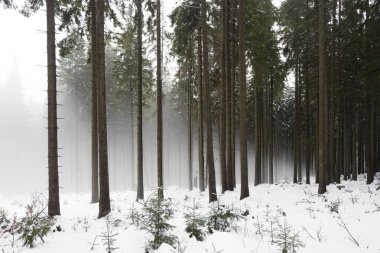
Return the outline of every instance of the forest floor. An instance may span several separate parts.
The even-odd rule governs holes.
[[[323,195],[316,194],[318,185],[293,184],[285,181],[274,185],[263,184],[257,187],[250,186],[250,198],[239,201],[239,189],[219,196],[219,204],[240,216],[239,221],[231,220],[226,232],[215,231],[205,237],[205,241],[197,241],[194,237],[190,238],[185,229],[186,225],[184,215],[188,207],[193,207],[195,202],[201,207],[196,211],[205,216],[210,214],[207,192],[189,191],[175,187],[165,188],[165,198],[171,198],[175,212],[174,218],[169,221],[174,227],[172,233],[176,236],[180,245],[176,244],[176,249],[164,243],[156,252],[163,253],[179,252],[194,253],[251,253],[282,252],[281,242],[285,242],[283,237],[286,233],[288,243],[303,244],[296,248],[296,252],[312,253],[316,252],[339,253],[380,252],[379,230],[380,226],[380,179],[379,174],[372,185],[366,185],[364,178],[360,177],[358,181],[349,181],[336,185],[332,184],[328,186],[328,192]],[[44,239],[44,243],[37,238],[34,248],[29,248],[19,241],[12,248],[11,237],[0,232],[0,250],[4,253],[16,252],[35,253],[107,252],[102,240],[102,235],[106,230],[108,221],[113,234],[115,252],[143,253],[148,240],[152,238],[150,234],[137,228],[139,224],[131,225],[131,211],[141,210],[143,205],[135,202],[135,192],[111,193],[112,213],[108,219],[97,219],[98,204],[89,204],[90,195],[86,194],[61,194],[61,216],[56,219],[54,228],[59,225],[62,231],[50,232]],[[0,195],[0,209],[11,216],[22,217],[25,213],[25,205],[31,201],[32,196],[24,196],[8,198]]]

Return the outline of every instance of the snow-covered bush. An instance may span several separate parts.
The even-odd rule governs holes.
[[[45,212],[46,207],[47,207],[44,201],[37,197],[32,200],[32,203],[26,206],[26,216],[22,218],[18,225],[17,231],[20,235],[20,239],[23,243],[23,246],[27,245],[32,248],[35,242],[39,239],[44,243],[44,238],[50,231],[54,224],[54,219],[49,217]]]
[[[153,235],[153,239],[149,241],[147,246],[147,250],[153,249],[154,250],[158,249],[162,243],[165,243],[175,247],[177,237],[171,233],[174,227],[168,222],[173,218],[174,214],[174,206],[172,200],[169,198],[165,199],[159,198],[156,192],[149,197],[147,201],[143,203],[141,224],[140,228],[144,230]]]
[[[209,233],[213,233],[212,232],[213,229],[218,231],[227,232],[231,231],[231,225],[241,219],[240,210],[238,210],[232,206],[227,206],[223,204],[221,204],[219,200],[218,201],[211,203],[211,207],[208,216],[208,227]]]
[[[194,236],[198,241],[202,241],[204,240],[206,235],[207,235],[207,228],[206,230],[207,219],[204,215],[199,212],[200,206],[199,204],[195,203],[195,201],[194,200],[193,206],[188,206],[186,207],[186,211],[184,214],[186,225],[185,231],[188,233],[190,238]]]
[[[337,213],[339,212],[339,208],[341,204],[341,202],[339,198],[335,201],[331,201],[330,204],[327,205],[327,206],[332,214],[334,212]]]
[[[141,211],[137,209],[133,203],[130,209],[129,208],[128,216],[129,224],[134,226],[138,228],[141,226],[142,215]]]

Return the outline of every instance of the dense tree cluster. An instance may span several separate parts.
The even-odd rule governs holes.
[[[57,125],[56,45],[60,50],[59,72],[64,87],[91,119],[92,145],[92,203],[99,202],[99,218],[110,213],[107,124],[110,118],[117,119],[122,115],[129,115],[133,137],[133,121],[137,118],[137,165],[132,169],[137,175],[137,199],[144,199],[143,136],[143,107],[154,101],[157,114],[157,176],[158,198],[164,198],[163,133],[163,107],[165,96],[170,94],[171,101],[188,124],[188,187],[193,190],[194,182],[202,192],[208,187],[210,202],[217,200],[216,175],[220,175],[222,192],[234,190],[239,181],[241,185],[241,199],[249,196],[249,171],[254,175],[254,184],[271,183],[284,178],[286,172],[280,158],[284,157],[293,159],[293,183],[309,183],[312,175],[316,176],[320,194],[325,193],[328,183],[349,179],[356,180],[359,173],[367,173],[367,183],[372,183],[374,173],[380,169],[380,115],[378,111],[380,96],[380,2],[376,0],[284,0],[280,8],[276,8],[270,0],[182,0],[169,16],[174,32],[167,34],[162,24],[161,1],[145,0],[128,1],[94,0],[87,2],[46,0],[48,65],[49,215],[60,215],[59,198]],[[170,38],[171,52],[178,63],[174,80],[166,90],[163,86],[164,61],[163,43],[166,38]],[[41,0],[28,0],[22,10],[23,15],[30,15],[46,3]],[[59,17],[58,30],[67,36],[55,45],[55,16]],[[13,7],[13,1],[3,0],[4,8]],[[192,164],[192,156],[198,154],[198,165]],[[248,160],[254,153],[254,166],[248,166]],[[113,29],[104,29],[107,22],[113,23]],[[250,144],[254,144],[253,153],[248,153]]]

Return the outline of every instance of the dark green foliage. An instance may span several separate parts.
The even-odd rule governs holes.
[[[207,217],[206,217],[199,212],[200,205],[195,203],[195,200],[193,206],[190,207],[186,207],[187,211],[183,214],[186,220],[186,232],[190,234],[189,235],[190,238],[194,236],[198,241],[202,241],[204,240],[207,233],[206,227],[207,221]]]
[[[168,222],[173,218],[174,214],[174,209],[172,200],[170,198],[164,199],[158,197],[157,193],[153,193],[143,204],[142,213],[143,217],[141,221],[141,229],[146,231],[152,235],[153,239],[148,242],[147,249],[151,249],[155,250],[159,248],[162,243],[165,243],[175,247],[177,238],[172,233],[174,226]]]
[[[211,208],[208,215],[208,224],[207,222],[209,232],[212,233],[212,230],[222,231],[223,232],[227,232],[231,231],[231,225],[241,219],[242,217],[237,209],[232,206],[227,206],[223,204],[221,204],[219,200],[214,203],[211,203]]]

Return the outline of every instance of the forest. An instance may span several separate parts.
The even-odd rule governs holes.
[[[22,75],[18,61],[6,60],[3,76],[8,72],[8,79],[0,79],[0,155],[0,248],[3,253],[26,252],[197,252],[293,252],[379,252],[380,244],[376,236],[380,221],[380,34],[380,0],[88,0],[0,0],[1,15],[19,16],[21,25],[39,16],[39,41],[45,49],[42,59],[44,98],[36,104],[27,101],[23,85],[37,81]],[[3,33],[3,40],[17,40]],[[12,24],[2,24],[1,31]],[[28,56],[18,58],[22,63]]]

